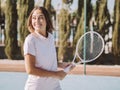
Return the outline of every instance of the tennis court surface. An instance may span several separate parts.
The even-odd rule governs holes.
[[[86,75],[83,75],[83,65],[80,65],[78,66],[66,76],[64,80],[60,81],[60,82],[62,89],[63,90],[120,90],[120,66],[114,65],[116,66],[110,66],[92,65],[87,65],[86,68]],[[6,61],[2,60],[4,61],[0,61],[0,90],[24,90],[24,88],[25,82],[27,78],[27,74],[25,73],[24,62],[25,61]]]
[[[106,76],[98,76],[82,75],[75,75],[69,74],[71,75],[67,75],[64,80],[60,81],[60,82],[62,89],[63,90],[120,90],[120,77]],[[24,90],[24,85],[27,78],[27,74],[26,73],[14,72],[0,72],[0,90]]]

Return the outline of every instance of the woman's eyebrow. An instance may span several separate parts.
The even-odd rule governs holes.
[[[31,16],[45,16],[42,14],[34,14]]]

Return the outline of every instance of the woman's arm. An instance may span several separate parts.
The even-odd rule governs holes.
[[[61,68],[65,69],[66,68],[70,65],[72,65],[70,69],[70,71],[74,69],[75,67],[76,66],[69,62],[58,62],[58,67]]]
[[[48,71],[41,68],[37,68],[35,65],[35,56],[34,56],[30,54],[26,54],[25,57],[25,65],[26,71],[29,75],[30,74],[42,77],[50,77],[57,78],[61,80],[66,76],[66,74],[63,70],[57,71]]]
[[[61,68],[65,69],[66,67],[70,65],[70,63],[66,62],[58,62],[58,67]]]

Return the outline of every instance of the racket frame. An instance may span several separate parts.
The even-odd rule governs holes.
[[[76,48],[74,57],[72,61],[72,64],[65,68],[64,71],[64,72],[68,73],[69,72],[71,67],[77,65],[81,63],[86,63],[96,60],[102,53],[104,49],[104,41],[101,35],[98,33],[94,31],[89,31],[87,32],[81,36],[78,40],[77,45],[76,43]],[[94,33],[98,35],[102,41],[103,45],[102,43],[102,48],[100,53],[94,58],[90,60],[85,60],[84,58],[84,60],[79,56],[78,52],[78,48],[79,44],[83,37],[87,35],[88,34],[90,33],[92,36]],[[76,56],[77,57],[80,59],[79,62],[75,63]],[[92,37],[91,37],[92,39],[94,38]]]
[[[75,64],[86,63],[96,60],[100,55],[101,55],[104,50],[104,41],[101,35],[98,33],[94,31],[89,31],[87,32],[80,37],[77,43],[76,48],[75,54],[73,59],[72,62],[74,64],[76,63],[74,62],[77,56],[80,60],[80,61]],[[102,41],[103,45],[102,43],[102,48],[100,53],[94,58],[90,60],[85,60],[84,58],[84,60],[80,57],[78,53],[78,48],[80,47],[78,47],[81,40],[88,34],[89,34],[89,33],[93,35],[93,34],[97,34]]]

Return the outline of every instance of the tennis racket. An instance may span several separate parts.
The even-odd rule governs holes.
[[[75,54],[73,60],[72,59],[72,64],[71,64],[67,67],[64,69],[64,72],[68,73],[69,72],[71,67],[74,65],[76,65],[82,63],[86,63],[96,60],[102,53],[104,49],[104,41],[101,35],[98,33],[94,31],[89,31],[87,32],[80,37],[77,43],[76,48]],[[76,60],[77,58],[77,62]]]

